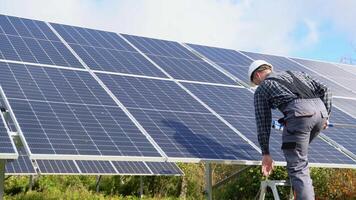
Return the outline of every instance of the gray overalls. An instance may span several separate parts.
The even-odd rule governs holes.
[[[272,79],[287,87],[291,91],[296,94],[299,98],[279,107],[279,109],[284,115],[284,119],[285,127],[283,131],[282,142],[282,149],[286,159],[288,172],[290,179],[298,200],[310,200],[314,199],[314,192],[309,172],[308,161],[308,151],[309,143],[318,135],[322,128],[328,117],[328,113],[324,104],[320,98],[307,86],[290,72],[286,72],[291,75],[293,79],[293,84],[279,79],[269,78],[266,79]]]

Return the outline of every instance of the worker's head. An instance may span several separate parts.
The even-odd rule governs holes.
[[[263,60],[256,60],[252,62],[249,68],[248,75],[250,82],[250,83],[252,86],[259,85],[267,76],[267,75],[271,73],[273,69],[273,66],[269,63]]]

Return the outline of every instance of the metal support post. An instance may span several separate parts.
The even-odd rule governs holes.
[[[98,194],[100,186],[100,183],[102,176],[100,175],[96,177],[96,191]]]
[[[31,191],[33,187],[34,180],[34,176],[32,175],[30,175],[29,180],[29,190]]]
[[[141,200],[143,197],[143,178],[144,177],[140,176],[140,196],[139,194]]]
[[[0,200],[2,200],[4,195],[4,191],[5,179],[5,168],[6,160],[0,160]]]
[[[205,165],[205,175],[206,181],[205,179],[206,189],[206,199],[208,200],[212,200],[212,172],[211,165],[208,161]]]

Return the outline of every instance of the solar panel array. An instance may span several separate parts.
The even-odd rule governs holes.
[[[162,164],[136,161],[162,161],[166,159],[172,162],[228,161],[244,164],[258,164],[260,159],[254,119],[253,93],[240,85],[248,83],[246,76],[249,64],[256,59],[264,59],[272,63],[277,70],[294,70],[305,71],[329,85],[340,99],[351,99],[356,97],[352,87],[347,87],[337,78],[344,77],[352,81],[356,75],[347,70],[340,72],[340,76],[335,78],[328,74],[320,73],[322,62],[315,70],[312,64],[297,59],[210,47],[115,33],[78,27],[5,16],[0,17],[0,36],[5,45],[0,46],[0,82],[12,115],[25,147],[37,164],[42,173],[63,173],[106,174],[139,172],[143,174],[160,174]],[[355,161],[322,139],[316,139],[310,150],[310,161],[317,166],[355,167]],[[273,131],[271,138],[271,148],[277,161],[284,161],[280,148],[281,144],[280,133]],[[335,104],[343,110],[351,108],[340,106],[347,104],[340,100]],[[339,115],[344,118],[350,117],[340,110]],[[351,148],[352,142],[345,144],[345,148]],[[355,119],[351,117],[350,122],[355,124]],[[26,43],[27,39],[36,42]],[[325,157],[325,151],[331,156]],[[279,116],[274,111],[274,118]],[[332,129],[330,135],[336,134]],[[126,167],[130,163],[132,168]],[[61,172],[64,168],[69,170]]]

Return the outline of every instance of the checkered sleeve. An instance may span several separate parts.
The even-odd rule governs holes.
[[[258,140],[262,151],[262,155],[269,154],[269,139],[271,131],[272,114],[271,113],[271,106],[268,101],[267,96],[264,89],[260,88],[264,86],[260,86],[255,92],[254,97],[255,115],[257,128]]]

